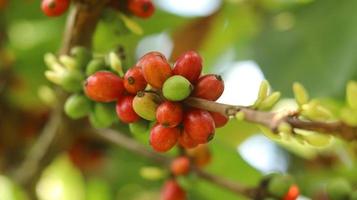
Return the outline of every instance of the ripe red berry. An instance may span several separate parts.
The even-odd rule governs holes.
[[[143,75],[142,70],[140,67],[132,67],[134,68],[130,68],[125,74],[124,79],[124,86],[127,92],[136,95],[137,92],[144,90],[147,84],[147,83]]]
[[[165,152],[171,149],[176,143],[180,133],[180,130],[177,128],[166,128],[160,124],[156,124],[151,130],[150,135],[150,144],[155,151],[161,152]]]
[[[185,156],[181,156],[176,158],[171,162],[170,169],[173,174],[177,176],[181,175],[185,175],[189,173],[190,167],[190,162],[189,158]]]
[[[299,193],[299,189],[297,185],[292,185],[289,189],[288,193],[284,196],[283,200],[296,200],[298,198],[300,191]]]
[[[128,3],[128,8],[130,12],[136,16],[143,18],[148,18],[154,14],[155,9],[154,5],[151,0],[129,0]]]
[[[190,135],[189,135],[184,131],[182,131],[180,136],[178,140],[178,143],[183,147],[188,149],[196,147],[198,144],[197,142],[190,137]]]
[[[123,94],[124,90],[123,80],[118,76],[111,72],[104,71],[100,71],[88,77],[85,83],[84,90],[87,96],[91,99],[98,102],[110,102],[115,101]]]
[[[197,109],[191,109],[185,113],[184,120],[183,119],[184,128],[185,132],[189,134],[191,138],[200,144],[206,143],[208,142],[214,137],[215,127],[214,121],[212,117],[208,111],[201,110]]]
[[[162,88],[163,85],[166,79],[172,76],[172,71],[170,66],[164,55],[158,52],[150,52],[145,55],[138,61],[137,66],[141,67],[142,68],[144,77],[147,82],[152,86],[156,88]]]
[[[70,2],[70,0],[42,0],[41,8],[42,10],[45,14],[46,15],[50,17],[60,16],[61,15],[68,9]]]
[[[175,127],[181,123],[183,116],[183,109],[181,104],[179,103],[167,101],[165,101],[157,108],[156,115],[157,122],[166,127]]]
[[[160,200],[187,200],[186,193],[175,180],[169,180],[167,181],[166,181],[162,189],[161,194]]]
[[[211,115],[215,123],[215,127],[217,128],[222,127],[228,122],[228,118],[225,116],[219,113],[215,112],[210,112]]]
[[[133,101],[134,97],[132,96],[126,96],[122,98],[121,98],[117,101],[116,108],[116,112],[119,119],[125,123],[132,123],[138,121],[140,118],[134,110],[133,107]]]
[[[180,56],[176,61],[174,66],[173,73],[175,75],[179,75],[183,76],[187,79],[193,84],[196,83],[201,73],[202,69],[202,59],[199,54],[193,51],[188,51]]]
[[[209,100],[214,101],[218,99],[222,94],[224,90],[224,84],[222,79],[221,76],[217,75],[210,74],[200,77],[199,79],[195,86],[192,96]]]

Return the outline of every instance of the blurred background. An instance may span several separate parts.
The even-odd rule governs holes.
[[[282,91],[283,99],[278,106],[293,108],[291,87],[293,82],[300,81],[314,97],[323,101],[325,106],[337,110],[344,100],[346,81],[357,79],[357,0],[218,0],[154,0],[157,10],[153,17],[147,20],[132,18],[143,29],[143,34],[133,34],[117,16],[110,11],[106,12],[98,26],[93,42],[93,51],[104,54],[121,46],[125,52],[124,67],[130,68],[139,57],[148,51],[156,50],[162,52],[173,62],[182,53],[188,50],[197,50],[204,58],[204,71],[223,75],[226,89],[219,102],[241,105],[251,105],[256,98],[260,82],[266,78],[271,84],[272,90]],[[51,85],[44,77],[45,66],[42,56],[47,52],[58,52],[67,15],[53,19],[44,16],[40,9],[40,0],[0,0],[0,200],[26,199],[24,192],[12,178],[13,171],[20,164],[29,148],[36,140],[51,112]],[[208,145],[212,160],[205,168],[208,172],[253,186],[258,184],[262,176],[273,171],[288,172],[294,176],[302,191],[301,199],[321,199],[321,189],[329,179],[343,175],[352,182],[357,182],[356,143],[347,144],[336,139],[321,147],[274,141],[263,135],[257,127],[247,123],[232,120],[228,125],[217,130],[216,138]],[[53,158],[40,176],[39,181],[34,183],[37,197],[42,200],[122,199],[127,200],[146,200],[157,199],[167,170],[158,167],[151,161],[114,146],[80,137],[69,147]],[[245,199],[193,176],[181,181],[191,199],[217,200]]]

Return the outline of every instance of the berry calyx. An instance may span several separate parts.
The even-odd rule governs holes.
[[[124,86],[127,92],[128,92],[135,95],[137,94],[137,92],[144,90],[147,84],[147,83],[143,75],[142,70],[140,67],[133,67],[135,68],[131,68],[125,73],[124,80]]]
[[[178,140],[178,143],[183,147],[187,149],[190,149],[198,146],[198,143],[190,137],[191,136],[184,131],[182,131],[180,136]]]
[[[155,8],[151,0],[129,0],[128,3],[128,7],[129,11],[136,16],[143,18],[148,18],[154,14]]]
[[[43,0],[41,4],[41,8],[45,15],[50,16],[48,17],[53,17],[62,15],[68,9],[70,2],[70,0]]]
[[[181,122],[183,118],[183,109],[181,104],[179,103],[172,102],[168,101],[164,101],[157,109],[156,114],[156,118],[159,124],[160,124],[166,127],[174,127],[178,126]]]
[[[181,156],[176,158],[171,162],[170,169],[173,174],[177,176],[181,175],[185,175],[189,173],[190,167],[190,162],[189,158],[185,156]]]
[[[174,75],[166,80],[163,85],[162,91],[165,98],[172,101],[179,101],[183,100],[189,96],[193,88],[189,81],[184,77],[179,75]]]
[[[196,142],[200,144],[206,143],[213,139],[215,131],[215,126],[214,121],[212,117],[208,111],[206,111],[198,109],[189,109],[185,114],[183,122],[185,132],[189,134],[192,139]]]
[[[218,75],[211,74],[200,77],[199,79],[195,86],[192,96],[209,100],[214,101],[216,101],[222,94],[224,90],[224,84],[222,78]]]
[[[119,119],[125,123],[131,123],[135,122],[141,118],[136,114],[136,113],[133,108],[133,101],[134,97],[132,96],[126,96],[122,98],[121,98],[117,101],[116,108],[116,112]]]
[[[300,193],[299,190],[298,186],[294,184],[295,185],[291,185],[291,187],[289,189],[288,193],[284,196],[283,200],[296,200],[298,197]]]
[[[174,65],[173,72],[174,75],[179,75],[183,76],[193,84],[196,83],[201,73],[202,69],[202,59],[199,54],[193,51],[188,51],[180,56],[176,61]]]
[[[151,129],[150,136],[150,144],[155,151],[161,152],[165,152],[171,149],[176,143],[180,133],[180,130],[177,128],[167,128],[159,124],[157,124]]]
[[[84,90],[86,95],[91,99],[98,102],[110,102],[115,101],[123,94],[124,90],[123,80],[118,76],[111,72],[104,71],[100,71],[88,77],[85,83]]]
[[[168,77],[172,76],[172,71],[170,66],[164,55],[158,52],[150,52],[145,55],[138,61],[137,66],[141,67],[142,69],[145,80],[152,86],[156,88],[160,89]]]
[[[158,106],[160,102],[160,99],[155,94],[143,92],[138,92],[133,101],[133,108],[136,113],[141,117],[145,119],[150,121],[154,121],[156,118],[156,111]]]
[[[227,124],[228,120],[229,119],[225,116],[219,113],[215,112],[210,112],[211,115],[215,123],[215,127],[217,128],[222,127]]]
[[[166,181],[161,191],[161,195],[160,200],[187,200],[186,193],[175,180],[169,180],[167,181]]]

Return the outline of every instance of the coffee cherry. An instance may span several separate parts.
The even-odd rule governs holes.
[[[186,151],[188,155],[192,158],[193,164],[200,168],[204,167],[210,163],[211,161],[212,156],[207,144],[202,144],[192,149],[187,149]]]
[[[293,186],[293,180],[291,176],[287,175],[274,175],[269,182],[268,187],[268,192],[273,195],[277,197],[282,198],[287,194],[291,186],[292,184]]]
[[[342,178],[338,178],[338,179],[333,180],[328,183],[326,188],[329,199],[334,200],[343,200],[348,199],[349,196],[352,191],[351,185],[350,184],[346,179]]]
[[[91,123],[92,121],[95,123],[95,127],[100,128],[104,128],[110,126],[113,122],[117,120],[117,118],[115,110],[115,104],[101,103],[96,103],[93,111],[94,116],[90,117]]]
[[[211,116],[208,111],[201,110],[197,109],[189,109],[185,114],[183,122],[185,132],[189,134],[191,138],[197,142],[197,143],[201,144],[209,142],[214,136],[215,130],[215,126],[213,118]]]
[[[98,71],[105,69],[106,64],[105,63],[104,59],[98,58],[91,60],[86,67],[86,75],[89,76],[93,74]]]
[[[222,127],[228,122],[228,118],[225,116],[219,113],[215,112],[210,112],[211,115],[215,123],[215,127],[217,128]]]
[[[133,67],[135,68],[131,68],[125,73],[124,80],[124,86],[127,92],[128,92],[135,95],[137,94],[137,92],[144,90],[147,84],[147,83],[143,75],[142,70],[140,67]]]
[[[183,109],[181,104],[179,103],[172,102],[168,101],[164,101],[157,109],[156,114],[156,118],[159,124],[160,124],[166,127],[175,127],[181,123],[183,116]]]
[[[91,108],[91,103],[89,99],[86,96],[78,94],[73,94],[67,99],[64,106],[64,110],[67,115],[71,118],[74,119],[78,119],[85,116],[90,112]]]
[[[196,147],[199,144],[194,140],[184,131],[182,131],[180,136],[178,140],[178,143],[183,147],[188,149]]]
[[[50,16],[48,17],[53,17],[62,15],[68,9],[70,2],[70,0],[42,0],[41,8],[45,15]]]
[[[298,198],[300,191],[299,193],[299,189],[298,186],[294,184],[295,185],[292,185],[289,189],[288,193],[286,194],[285,195],[283,199],[284,200],[296,200]]]
[[[160,200],[185,200],[187,199],[185,191],[181,188],[175,180],[170,180],[166,181],[162,189],[161,194]]]
[[[170,169],[173,174],[177,176],[181,175],[185,175],[189,173],[190,167],[190,162],[189,158],[185,156],[181,156],[176,158],[171,162]]]
[[[149,131],[149,122],[145,120],[141,119],[133,123],[131,123],[129,124],[129,128],[130,132],[137,135],[144,134],[148,131]]]
[[[141,117],[145,119],[150,121],[154,121],[156,118],[156,111],[158,106],[160,102],[159,98],[155,94],[142,92],[138,92],[133,101],[133,108],[136,113]]]
[[[200,55],[193,51],[188,51],[180,56],[176,61],[174,66],[173,73],[175,75],[179,75],[183,76],[193,84],[195,84],[197,81],[201,73],[202,69],[202,60],[200,56]]]
[[[116,112],[118,117],[122,122],[127,123],[131,123],[135,122],[141,118],[136,114],[136,113],[133,108],[133,101],[134,97],[132,96],[126,96],[122,98],[121,98],[117,101],[116,108]]]
[[[84,78],[83,74],[81,72],[74,70],[76,71],[65,71],[62,75],[62,79],[60,84],[65,91],[70,92],[79,92],[82,90],[82,86]]]
[[[138,61],[137,66],[141,67],[142,68],[144,77],[147,82],[152,86],[160,89],[166,80],[168,78],[172,75],[172,71],[170,66],[164,55],[158,52],[150,52],[145,55]]]
[[[222,79],[221,76],[217,75],[210,74],[200,77],[199,79],[195,86],[192,96],[209,100],[214,101],[218,99],[222,94],[224,90],[224,84]]]
[[[128,8],[130,12],[136,16],[143,18],[149,18],[154,13],[155,9],[155,8],[151,0],[129,0],[128,3]]]
[[[87,96],[91,99],[98,102],[110,102],[115,101],[123,94],[124,90],[123,80],[118,76],[111,72],[103,71],[99,71],[87,78],[86,82],[85,83],[84,90]]]
[[[179,101],[183,100],[189,96],[192,90],[192,86],[188,80],[182,76],[178,75],[175,75],[169,78],[165,81],[162,89],[163,95],[166,99],[173,101]]]
[[[75,59],[76,63],[76,69],[84,69],[91,60],[92,58],[92,52],[88,49],[84,47],[80,46],[75,46],[77,47],[72,48],[70,52],[70,55]]]
[[[179,128],[175,127],[176,128],[167,128],[159,124],[157,124],[151,129],[150,136],[150,144],[155,151],[161,152],[165,152],[171,149],[176,143],[179,136],[180,132]]]

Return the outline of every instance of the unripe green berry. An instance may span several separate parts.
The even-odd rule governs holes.
[[[115,106],[114,104],[106,103],[96,103],[94,109],[95,120],[99,123],[97,123],[101,128],[110,126],[117,118],[115,110]]]
[[[93,74],[98,71],[105,69],[106,63],[105,65],[105,60],[100,58],[95,58],[97,59],[92,59],[88,64],[86,67],[86,75],[89,76]]]
[[[91,112],[89,116],[89,120],[91,124],[94,128],[104,128],[109,127],[112,123],[107,121],[107,122],[99,120],[95,113],[96,112]]]
[[[273,176],[268,185],[268,190],[270,194],[279,198],[282,198],[288,192],[290,187],[293,183],[293,180],[291,176],[287,175],[275,175],[277,176]]]
[[[131,133],[139,135],[140,134],[145,134],[149,129],[149,122],[145,120],[139,120],[139,121],[132,123],[129,124],[129,129],[131,132]]]
[[[163,94],[166,99],[173,101],[180,101],[188,97],[190,94],[192,90],[192,86],[190,82],[184,77],[179,75],[174,75],[166,80],[163,85]]]
[[[67,115],[71,118],[74,119],[78,119],[85,116],[90,112],[91,108],[91,102],[85,95],[77,94],[73,94],[67,99],[64,106],[64,110]]]
[[[84,76],[78,71],[67,71],[62,75],[60,84],[65,91],[70,92],[78,92],[82,90],[82,83],[84,80]]]
[[[78,46],[73,48],[72,48],[70,52],[71,56],[76,60],[76,68],[79,69],[84,69],[88,63],[92,58],[92,53],[87,49],[84,47]]]
[[[133,101],[133,108],[136,113],[141,117],[145,119],[150,121],[154,121],[156,118],[156,110],[159,104],[160,103],[158,98],[155,94],[142,92],[138,92]]]
[[[344,200],[348,199],[349,196],[352,191],[351,185],[350,184],[347,180],[342,178],[337,178],[339,179],[332,180],[332,181],[328,183],[326,188],[328,196],[330,200]]]

